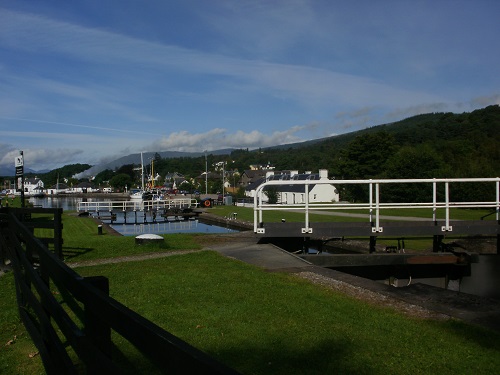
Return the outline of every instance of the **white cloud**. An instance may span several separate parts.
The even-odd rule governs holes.
[[[282,131],[276,131],[270,134],[266,134],[256,130],[245,132],[241,130],[231,133],[226,129],[218,128],[202,133],[193,133],[186,131],[174,132],[148,146],[148,150],[161,151],[167,150],[172,151],[199,152],[201,150],[213,150],[229,148],[253,148],[266,147],[295,142],[298,142],[304,139],[295,134],[308,128],[314,127],[315,125],[307,126],[295,126]]]
[[[23,150],[25,168],[35,169],[36,170],[53,168],[53,160],[57,160],[61,167],[66,164],[75,163],[75,158],[82,154],[84,150],[67,149],[63,148],[55,149],[29,148]],[[12,149],[1,155],[0,166],[14,167],[14,158],[19,155],[19,150],[12,150]]]

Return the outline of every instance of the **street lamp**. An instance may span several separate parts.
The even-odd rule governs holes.
[[[205,150],[205,163],[206,169],[205,178],[206,182],[205,189],[205,195],[209,194],[208,193],[208,171],[207,154],[207,150]]]
[[[224,181],[225,169],[225,161],[223,161],[222,166],[222,196],[224,201],[224,185],[225,179]]]

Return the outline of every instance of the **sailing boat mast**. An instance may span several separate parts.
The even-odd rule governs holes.
[[[155,184],[154,167],[154,160],[151,160],[151,189],[154,189],[155,188]]]
[[[144,169],[143,156],[143,152],[141,152],[141,177],[142,187],[142,191],[144,191]]]

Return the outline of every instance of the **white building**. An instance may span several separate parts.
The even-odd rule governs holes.
[[[24,184],[24,194],[28,196],[33,196],[41,194],[43,194],[44,186],[44,184],[42,180],[36,177],[32,178],[29,178],[25,179]]]
[[[65,184],[62,183],[58,183],[54,185],[47,189],[47,194],[50,195],[56,195],[60,193],[69,193],[70,191],[70,187]]]
[[[286,181],[308,180],[312,181],[317,180],[328,181],[328,171],[325,169],[321,169],[318,174],[314,174],[307,172],[303,174],[299,174],[296,170],[280,174],[274,174],[274,172],[267,172],[266,177],[255,183],[248,186],[246,190],[246,195],[254,198],[257,187],[267,181],[283,181],[283,185],[275,186],[278,192],[278,203],[287,204],[304,204],[306,200],[305,185],[294,185],[286,184]],[[327,203],[338,202],[340,199],[338,191],[333,184],[334,179],[331,184],[315,184],[311,183],[309,186],[309,203]],[[267,201],[267,196],[263,193],[263,201]]]
[[[71,188],[71,193],[90,193],[98,191],[99,189],[94,188],[93,184],[92,184],[89,182],[82,182],[77,185]]]

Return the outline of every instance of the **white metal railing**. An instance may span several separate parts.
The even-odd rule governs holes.
[[[142,200],[134,201],[136,200],[122,201],[106,201],[84,202],[78,202],[77,209],[80,212],[92,212],[115,211],[147,211],[161,209],[173,209],[177,208],[181,209],[188,208],[193,208],[197,207],[197,203],[196,199],[186,198],[177,198],[179,199],[157,200]]]
[[[443,232],[450,232],[454,229],[450,224],[450,208],[496,208],[496,221],[500,220],[500,178],[496,178],[465,178],[443,179],[397,179],[357,180],[289,180],[285,181],[275,180],[265,182],[256,188],[254,199],[254,233],[265,233],[265,228],[259,227],[263,220],[263,211],[284,210],[304,211],[305,217],[302,233],[313,233],[309,218],[311,209],[318,210],[354,210],[365,209],[369,210],[369,219],[373,224],[372,233],[383,232],[383,227],[380,226],[380,209],[427,208],[433,210],[432,220],[436,221],[436,209],[445,209],[445,225],[441,228]],[[368,185],[369,193],[369,201],[365,203],[343,203],[339,202],[325,203],[309,203],[309,186],[318,184],[343,185]],[[426,203],[381,203],[380,184],[432,184],[433,201]],[[480,202],[454,202],[450,200],[449,186],[453,183],[473,183],[488,182],[494,185],[496,200]],[[298,204],[268,204],[263,201],[264,188],[268,186],[281,186],[284,185],[304,185],[305,202]],[[445,192],[443,201],[438,201],[437,184],[444,184]]]

